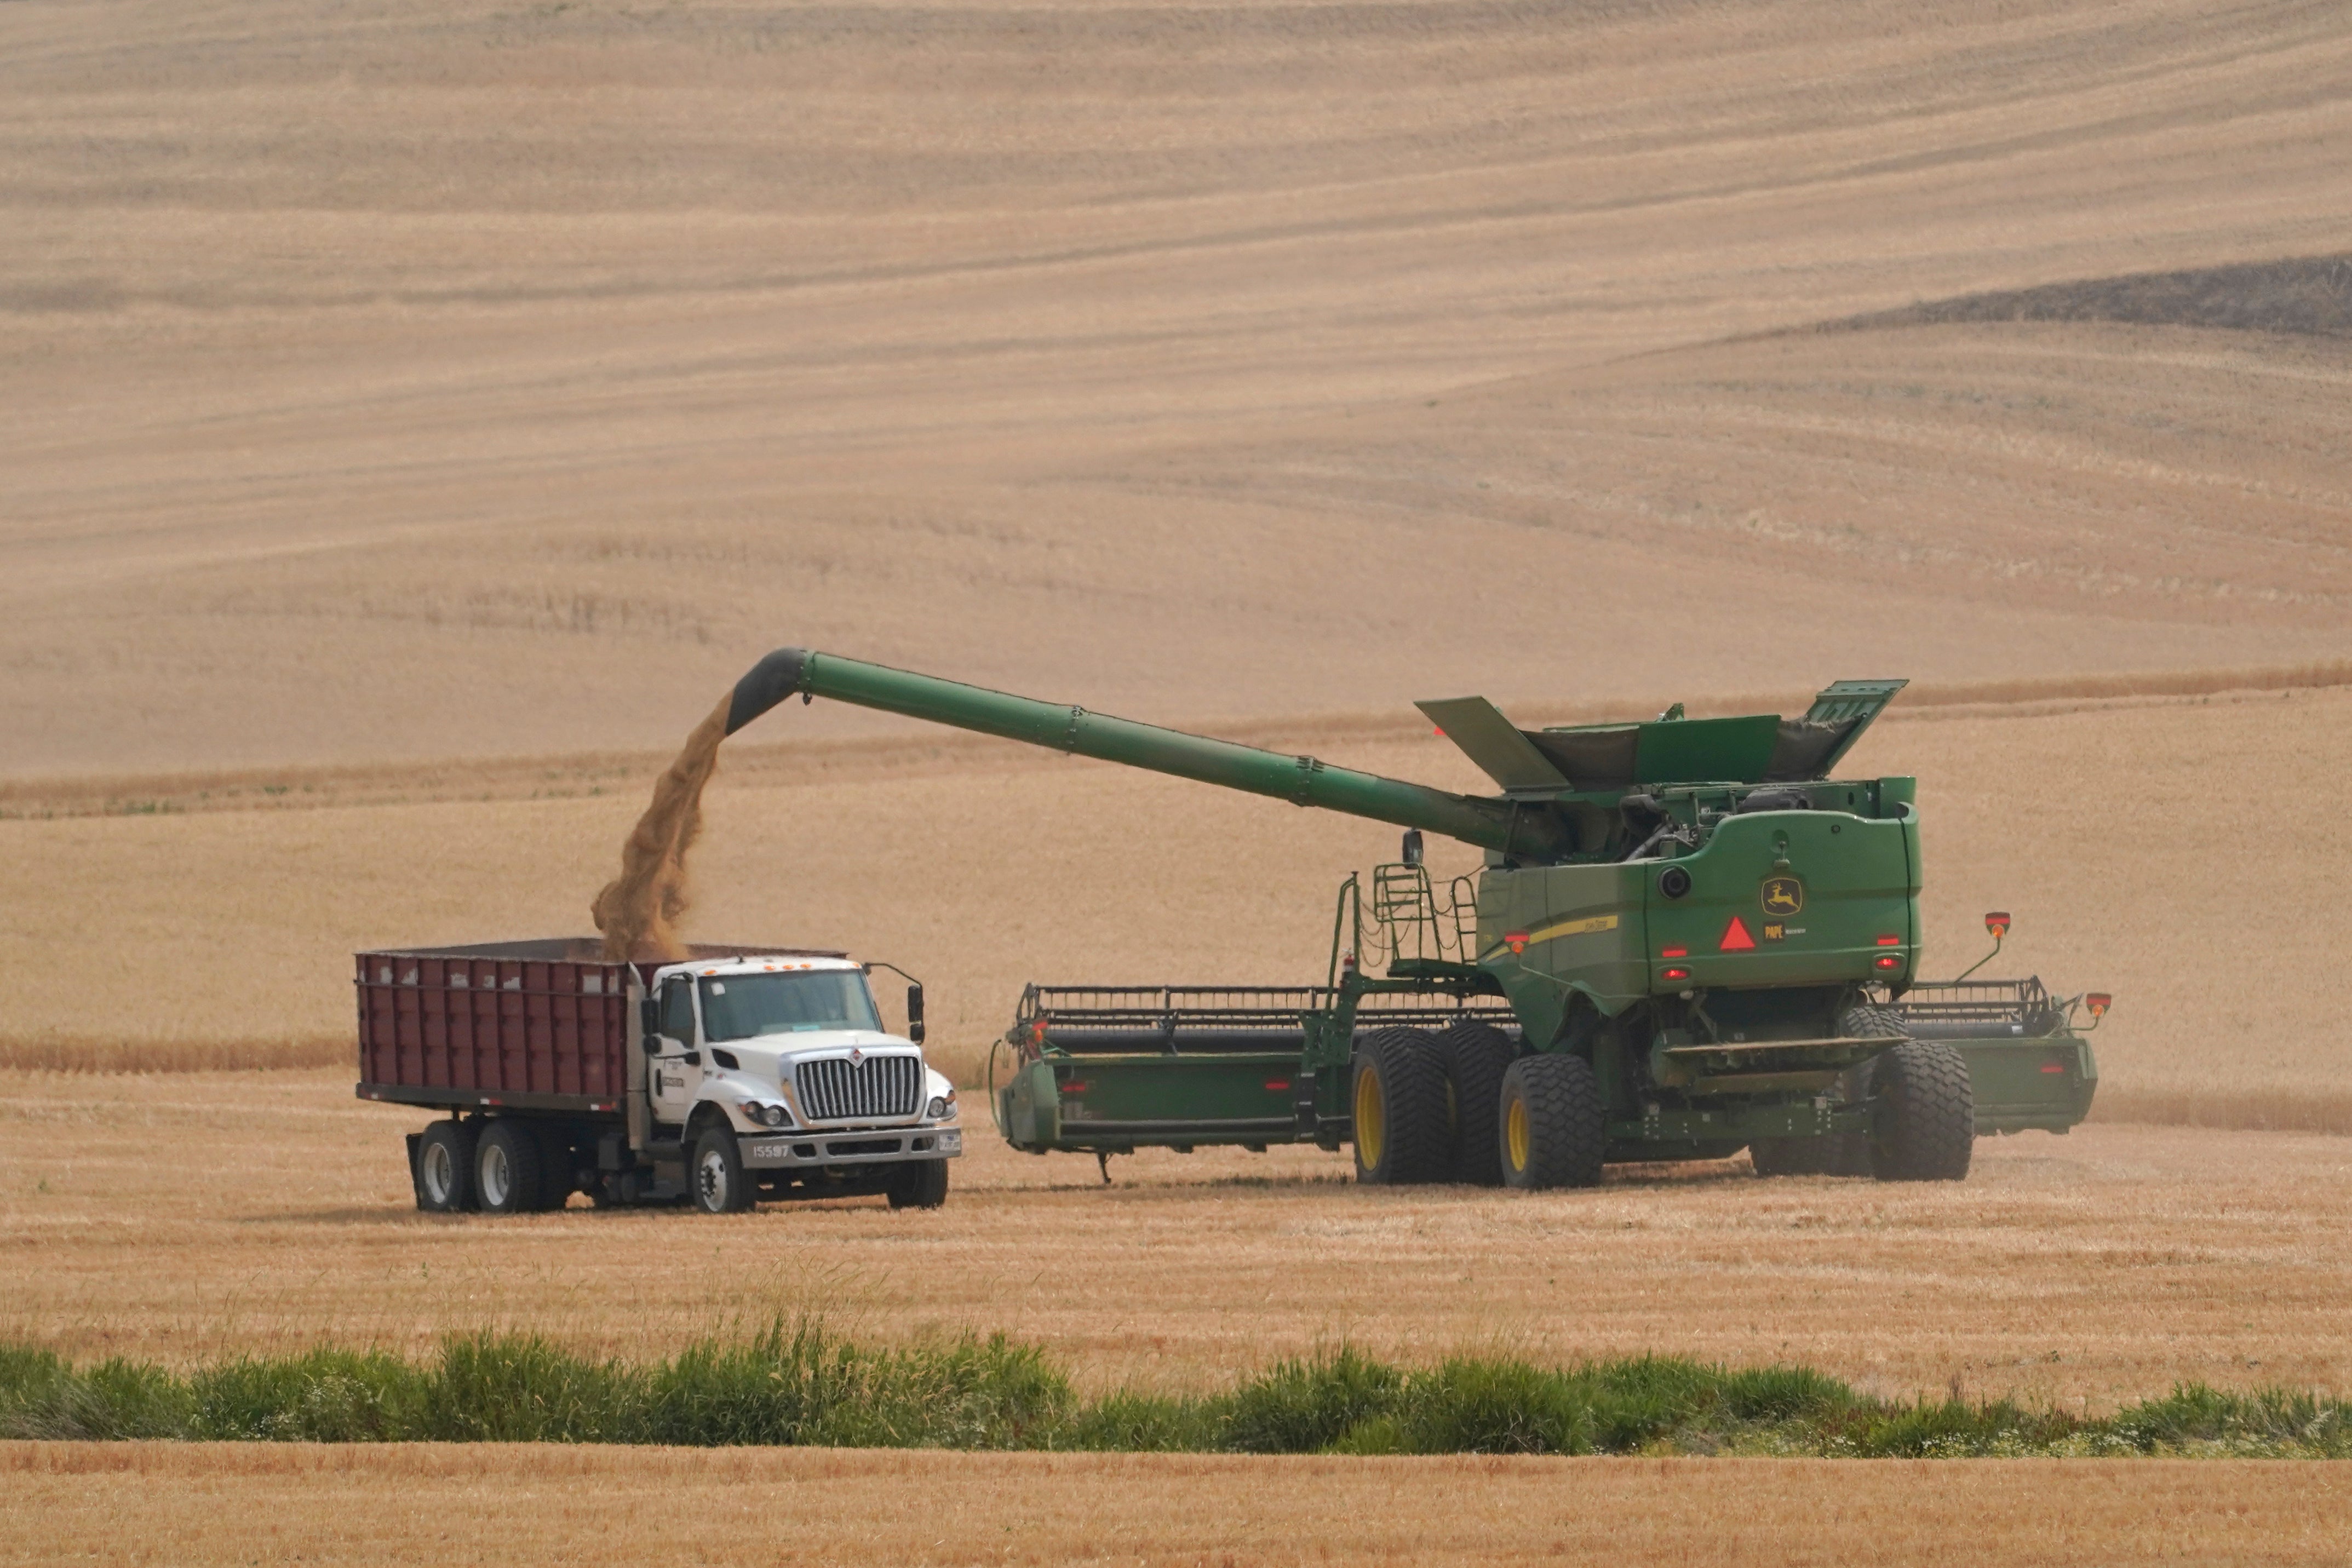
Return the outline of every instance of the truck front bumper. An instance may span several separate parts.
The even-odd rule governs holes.
[[[757,1134],[738,1134],[742,1163],[747,1169],[837,1166],[954,1157],[961,1154],[961,1127],[951,1125],[847,1132],[794,1131]]]

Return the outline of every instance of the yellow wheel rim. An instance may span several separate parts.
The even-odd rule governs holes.
[[[1511,1166],[1514,1170],[1525,1170],[1528,1164],[1530,1137],[1527,1107],[1523,1099],[1514,1097],[1509,1103],[1506,1119],[1507,1128],[1507,1145]]]
[[[1367,1171],[1378,1168],[1383,1153],[1385,1129],[1384,1101],[1377,1071],[1369,1069],[1358,1072],[1353,1099],[1353,1135],[1359,1167]]]

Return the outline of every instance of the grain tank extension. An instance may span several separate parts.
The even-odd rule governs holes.
[[[1145,1145],[1352,1144],[1360,1176],[1375,1183],[1470,1179],[1533,1187],[1592,1184],[1605,1161],[1721,1157],[1748,1145],[1783,1151],[1795,1169],[1808,1149],[1860,1148],[1882,1179],[1957,1179],[1966,1175],[1975,1130],[1968,1062],[1949,1042],[1913,1039],[1895,1004],[1916,978],[1920,849],[1913,779],[1828,778],[1903,681],[1840,681],[1801,715],[1685,718],[1678,706],[1654,721],[1522,730],[1480,696],[1418,706],[1496,784],[1493,795],[1462,794],[810,651],[772,653],[736,686],[730,733],[794,694],[843,701],[1407,828],[1402,859],[1342,885],[1324,984],[1295,987],[1031,988],[1011,1034],[1012,1072],[991,1091],[1000,1124],[1016,1147],[1111,1153]],[[1484,870],[1441,888],[1420,862],[1421,833],[1442,833],[1484,849]]]

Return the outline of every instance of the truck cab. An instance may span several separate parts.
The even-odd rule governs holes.
[[[862,965],[845,956],[770,954],[697,958],[653,968],[645,979],[635,1033],[645,1079],[629,1103],[633,1142],[656,1151],[655,1179],[682,1180],[696,1204],[715,1213],[749,1206],[760,1197],[824,1196],[858,1189],[886,1174],[922,1199],[944,1197],[946,1160],[961,1153],[956,1090],[923,1059],[921,989],[908,986],[908,1036],[886,1031]],[[684,1169],[677,1176],[661,1169],[674,1148]]]

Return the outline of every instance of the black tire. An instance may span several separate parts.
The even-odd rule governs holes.
[[[1605,1113],[1596,1076],[1584,1059],[1562,1052],[1517,1057],[1505,1073],[1500,1095],[1501,1159],[1505,1185],[1526,1190],[1595,1186],[1601,1182],[1606,1140]]]
[[[541,1206],[542,1159],[537,1134],[527,1125],[499,1119],[487,1127],[477,1141],[472,1166],[477,1204],[482,1212],[507,1215],[536,1211]]]
[[[1503,1184],[1501,1137],[1501,1088],[1504,1076],[1517,1053],[1517,1043],[1502,1029],[1474,1019],[1456,1023],[1438,1036],[1443,1063],[1452,1086],[1454,1126],[1453,1176],[1457,1182],[1494,1187]]]
[[[1841,1011],[1838,1019],[1838,1032],[1843,1036],[1861,1038],[1908,1037],[1910,1031],[1903,1015],[1893,1009],[1858,1002],[1848,1006]]]
[[[755,1207],[756,1193],[742,1166],[739,1144],[730,1128],[714,1124],[705,1130],[696,1141],[688,1174],[692,1200],[703,1212],[716,1215],[745,1212]]]
[[[473,1166],[476,1128],[451,1118],[432,1123],[419,1139],[414,1179],[417,1207],[425,1212],[465,1212],[474,1207]]]
[[[903,1162],[891,1173],[887,1190],[888,1205],[891,1209],[942,1207],[948,1197],[950,1161],[944,1158]]]
[[[1371,1033],[1359,1046],[1351,1084],[1351,1129],[1358,1181],[1373,1185],[1401,1185],[1444,1181],[1450,1173],[1454,1153],[1448,1082],[1434,1037],[1422,1031],[1391,1026]]]
[[[1975,1133],[1972,1090],[1966,1061],[1952,1046],[1939,1042],[1913,1040],[1894,1048],[1876,1060],[1874,1129],[1870,1144],[1872,1176],[1881,1181],[1965,1180],[1970,1166]]]

